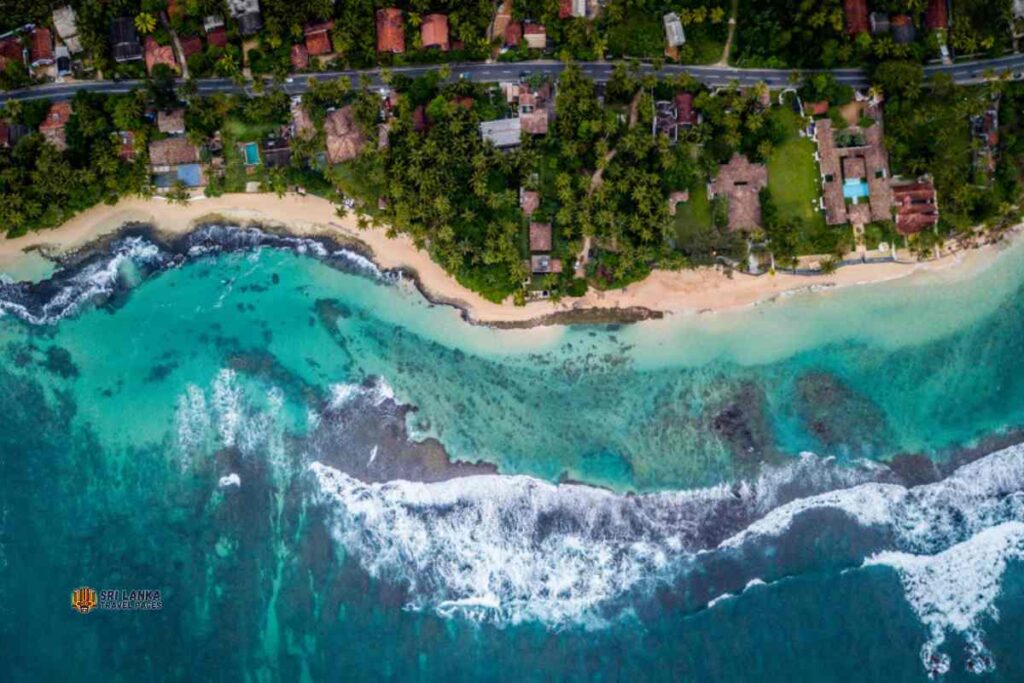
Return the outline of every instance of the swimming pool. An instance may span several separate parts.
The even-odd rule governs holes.
[[[258,149],[258,144],[251,142],[244,145],[243,149],[246,165],[257,165],[260,161]]]
[[[843,185],[843,193],[845,198],[854,200],[868,197],[869,190],[867,181],[862,179],[846,179]]]

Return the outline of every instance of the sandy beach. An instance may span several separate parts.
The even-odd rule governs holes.
[[[719,270],[708,268],[679,271],[655,271],[647,279],[624,289],[604,292],[590,291],[585,297],[560,302],[534,301],[524,306],[490,302],[460,285],[406,236],[389,237],[383,228],[359,229],[355,215],[339,218],[333,205],[322,198],[289,194],[282,198],[268,194],[236,194],[213,198],[197,198],[186,206],[170,204],[162,199],[125,198],[113,206],[99,205],[80,214],[58,228],[0,241],[0,273],[11,267],[28,252],[38,248],[51,255],[73,251],[132,222],[150,223],[159,233],[171,236],[184,233],[215,215],[230,221],[278,226],[298,235],[356,239],[364,244],[379,267],[414,271],[423,289],[434,300],[460,306],[472,322],[500,324],[524,323],[583,309],[645,309],[669,314],[719,311],[754,305],[795,291],[861,285],[954,268],[970,271],[987,263],[999,250],[998,244],[952,253],[938,259],[921,263],[886,262],[843,267],[830,275],[810,276],[781,273],[756,277],[735,272],[731,277]]]

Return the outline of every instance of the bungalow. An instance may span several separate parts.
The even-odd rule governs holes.
[[[54,10],[52,16],[54,26],[58,35],[63,43],[72,54],[82,53],[83,49],[78,34],[76,14],[71,6],[65,6]]]
[[[55,63],[53,47],[53,40],[51,31],[47,28],[35,28],[30,35],[30,51],[31,67],[35,67],[51,65]]]
[[[262,27],[262,21],[260,10],[259,0],[227,0],[229,14],[238,22],[240,33],[244,36],[250,36],[259,32]]]
[[[421,27],[421,41],[423,49],[436,48],[444,52],[449,51],[449,30],[448,19],[446,15],[438,13],[434,13],[424,16]]]
[[[925,25],[930,30],[937,30],[949,28],[949,18],[947,0],[929,0],[925,15]]]
[[[165,65],[173,71],[178,71],[178,66],[175,57],[173,47],[170,45],[163,46],[158,43],[153,36],[147,36],[145,40],[145,47],[144,54],[147,71],[147,73],[152,74],[155,67],[161,64]]]
[[[118,17],[111,22],[110,37],[111,50],[114,60],[119,63],[139,60],[143,58],[143,50],[132,19],[128,17]]]
[[[676,119],[678,125],[685,128],[689,128],[701,122],[701,114],[693,108],[693,95],[688,92],[680,92],[675,95]]]
[[[535,24],[531,23],[526,25],[524,29],[524,38],[528,48],[542,50],[546,48],[547,44],[547,36],[545,27],[541,24]]]
[[[898,15],[891,18],[890,25],[894,42],[898,44],[907,44],[912,43],[916,36],[916,32],[910,16],[906,15]]]
[[[529,226],[529,245],[531,254],[529,264],[531,273],[538,274],[558,273],[562,272],[562,263],[560,259],[552,259],[550,253],[552,246],[552,227],[550,223],[543,223],[531,222]]]
[[[294,44],[291,49],[290,56],[290,60],[293,70],[298,71],[302,71],[308,68],[309,62],[309,54],[306,46],[299,44]]]
[[[939,217],[936,192],[932,181],[928,178],[922,178],[914,182],[908,183],[893,184],[892,188],[893,198],[896,208],[896,230],[904,235],[911,235],[933,227],[937,224]]]
[[[264,165],[268,168],[275,168],[288,167],[291,162],[291,153],[290,143],[286,138],[278,136],[271,136],[266,139],[262,146],[262,153]]]
[[[0,39],[0,69],[5,68],[8,63],[16,62],[25,63],[25,51],[20,41],[15,35],[4,39]]]
[[[480,122],[479,126],[483,140],[493,143],[497,148],[508,148],[517,146],[521,143],[522,121],[520,117],[509,118]]]
[[[868,32],[869,28],[869,17],[867,4],[867,0],[844,0],[844,9],[846,30],[849,35],[854,36]]]
[[[504,46],[510,48],[518,47],[523,36],[523,27],[521,23],[516,21],[512,21],[506,27],[503,36]]]
[[[404,28],[402,10],[392,7],[378,10],[376,14],[377,51],[381,53],[404,53]]]
[[[159,189],[167,189],[179,181],[190,187],[199,187],[206,183],[200,162],[199,149],[183,137],[173,137],[149,143],[150,170],[153,176],[153,183]]]
[[[564,20],[571,17],[580,18],[585,18],[587,15],[587,0],[560,0],[559,11],[559,18]]]
[[[119,145],[118,156],[122,161],[130,161],[134,159],[135,155],[134,143],[135,139],[133,131],[118,131],[116,134]]]
[[[728,228],[732,231],[758,229],[761,225],[760,190],[767,186],[768,172],[764,165],[751,163],[745,156],[734,154],[728,164],[721,166],[718,175],[708,188],[709,198],[721,196],[728,200]]]
[[[157,115],[157,126],[159,131],[168,135],[183,135],[186,129],[185,124],[185,108],[178,108],[170,111],[160,111]]]
[[[46,117],[39,127],[40,132],[48,142],[61,151],[67,149],[66,134],[65,128],[72,114],[72,106],[70,102],[56,102],[51,105]]]
[[[531,216],[539,207],[540,203],[540,194],[536,191],[527,190],[524,188],[520,188],[520,207],[522,211],[527,217]]]
[[[686,41],[684,30],[680,19],[674,11],[663,15],[663,21],[667,45],[669,49],[681,47]]]
[[[365,135],[356,121],[353,106],[347,105],[328,114],[324,122],[324,129],[326,134],[327,154],[328,160],[333,164],[351,160],[358,156],[366,141]]]
[[[333,51],[333,48],[329,33],[334,27],[334,21],[328,21],[315,24],[307,24],[304,30],[305,42],[305,46],[308,56],[317,56],[329,54]]]

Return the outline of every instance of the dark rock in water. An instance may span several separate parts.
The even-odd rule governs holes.
[[[77,377],[79,373],[79,369],[72,359],[70,352],[63,348],[59,347],[49,347],[46,352],[46,356],[43,367],[50,372],[55,375],[65,379]]]
[[[891,459],[888,464],[890,468],[900,479],[901,483],[907,486],[915,486],[932,482],[941,478],[942,474],[934,461],[926,455],[920,454],[901,454]]]
[[[153,383],[162,381],[168,377],[178,366],[178,362],[169,362],[155,365],[152,367],[144,380],[145,383]]]
[[[713,417],[711,421],[713,430],[729,447],[737,464],[746,465],[758,465],[774,452],[774,443],[771,430],[766,417],[766,397],[762,387],[753,382],[743,382],[734,395]]]
[[[855,391],[836,376],[825,372],[808,372],[798,379],[796,385],[796,411],[808,431],[814,435],[826,449],[843,449],[853,456],[877,456],[884,443],[884,435],[888,427],[884,414],[871,400]]]
[[[452,462],[442,445],[436,439],[428,439],[422,442],[411,441],[406,428],[406,416],[413,409],[398,404],[391,399],[381,400],[375,397],[372,391],[367,391],[338,407],[326,409],[317,428],[307,442],[311,458],[367,482],[381,482],[399,479],[428,482],[441,481],[464,476],[497,473],[497,467],[492,464]]]

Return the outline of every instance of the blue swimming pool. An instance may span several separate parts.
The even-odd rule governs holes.
[[[854,200],[868,197],[869,193],[869,189],[867,181],[862,179],[846,179],[843,185],[843,193],[845,198]]]
[[[260,161],[258,149],[258,144],[251,142],[244,145],[244,156],[246,165],[257,165]]]

